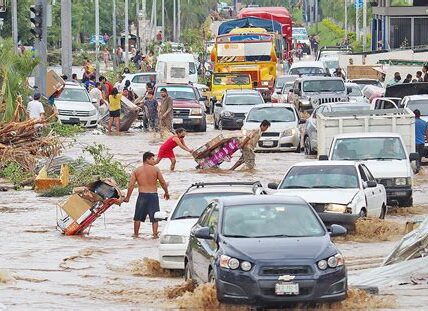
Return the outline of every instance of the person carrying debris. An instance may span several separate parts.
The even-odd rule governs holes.
[[[154,153],[146,152],[143,155],[143,164],[136,169],[131,175],[126,196],[123,202],[129,202],[136,183],[138,184],[139,193],[135,208],[134,221],[134,237],[138,237],[141,222],[144,222],[148,215],[152,226],[153,239],[158,238],[158,223],[154,217],[154,214],[161,209],[159,209],[159,199],[157,191],[157,182],[159,182],[164,191],[164,199],[169,200],[170,196],[168,190],[168,186],[160,170],[155,166],[156,162]]]
[[[176,161],[175,155],[173,149],[178,146],[187,152],[192,153],[193,149],[192,151],[184,142],[184,138],[186,135],[186,131],[182,128],[180,128],[175,131],[175,135],[168,138],[161,146],[159,150],[157,158],[155,164],[158,164],[162,159],[167,158],[171,160],[170,170],[174,172]]]
[[[168,95],[166,88],[163,88],[160,90],[161,100],[159,108],[159,115],[160,127],[161,137],[165,137],[167,132],[172,133],[173,133],[173,125],[172,127],[173,119],[173,102],[172,98]]]
[[[264,120],[261,123],[259,128],[248,132],[246,136],[245,135],[241,141],[240,148],[241,148],[242,154],[238,161],[234,164],[230,170],[234,170],[240,166],[245,163],[248,169],[254,169],[255,165],[255,155],[254,151],[261,136],[263,132],[267,131],[267,130],[271,125],[270,121]]]

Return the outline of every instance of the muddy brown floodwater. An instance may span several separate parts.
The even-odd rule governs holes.
[[[183,284],[183,278],[160,269],[156,261],[159,241],[150,238],[151,227],[148,223],[142,225],[142,238],[132,239],[132,221],[137,192],[133,195],[130,202],[112,208],[91,227],[89,235],[73,237],[63,236],[55,229],[58,198],[40,198],[31,190],[0,192],[0,309],[67,309],[168,308],[187,307],[179,300],[166,297],[172,287]],[[159,164],[169,185],[173,200],[161,202],[161,210],[170,211],[180,194],[193,182],[235,181],[247,181],[260,180],[265,186],[269,182],[279,181],[289,166],[306,158],[303,154],[283,153],[257,154],[256,160],[257,168],[254,172],[218,170],[196,171],[193,157],[180,150],[176,152],[178,161],[175,172],[168,172],[169,163],[165,160]],[[77,142],[64,153],[77,158],[81,154],[81,147],[95,142],[105,144],[117,158],[131,167],[139,163],[145,151],[157,152],[160,142],[150,133],[134,132],[118,136],[107,136],[90,130],[77,138]],[[338,241],[338,245],[345,256],[350,274],[379,265],[384,257],[393,247],[396,241],[372,242]],[[396,296],[398,306],[424,307],[428,305],[426,292],[423,299],[410,290],[403,292],[392,290],[383,293]],[[428,182],[427,176],[419,176],[415,184],[415,204],[422,206],[421,213],[428,213],[425,207],[428,203],[426,193]],[[207,133],[191,133],[186,139],[188,145],[195,148],[220,133],[210,126]],[[413,215],[396,213],[388,219],[403,224]],[[229,168],[233,163],[223,163],[222,168]],[[231,161],[237,161],[238,153]]]

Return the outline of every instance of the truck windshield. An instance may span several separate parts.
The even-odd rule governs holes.
[[[176,86],[165,86],[161,87],[158,87],[156,91],[156,98],[159,99],[161,98],[160,93],[161,88],[166,88],[169,96],[174,99],[181,100],[196,100],[196,96],[194,91],[192,87],[188,87],[182,86],[184,87]]]
[[[416,109],[418,109],[421,113],[421,115],[426,116],[428,116],[428,100],[426,99],[422,99],[424,100],[412,100],[408,102],[407,107],[408,108],[413,111]]]
[[[319,67],[296,67],[298,68],[294,68],[290,69],[289,74],[290,75],[317,75],[315,76],[323,75],[326,73],[324,69]]]
[[[309,80],[311,81],[307,81],[303,82],[303,91],[306,92],[342,92],[345,90],[345,86],[343,81],[339,80]]]
[[[250,83],[250,77],[247,75],[218,75],[220,76],[214,75],[213,81],[213,85],[249,85]]]
[[[351,138],[337,139],[334,144],[331,156],[332,160],[390,160],[394,159],[401,160],[406,159],[406,155],[401,140],[397,137],[360,137],[358,138]]]
[[[353,165],[343,165],[339,166],[331,165],[312,165],[308,166],[298,166],[292,167],[278,189],[318,188],[358,188],[358,182],[357,171]]]
[[[292,122],[296,120],[295,114],[292,108],[278,107],[266,107],[262,108],[254,108],[250,111],[248,115],[247,122],[255,122],[259,123],[263,121],[263,120],[267,120],[271,122]]]

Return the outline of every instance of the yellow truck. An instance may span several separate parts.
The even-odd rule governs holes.
[[[258,90],[266,101],[269,101],[273,92],[276,77],[277,59],[275,48],[275,35],[265,32],[259,33],[251,32],[244,29],[240,31],[236,30],[232,33],[218,36],[211,54],[211,59],[214,64],[214,73],[235,73],[250,74],[254,89]]]

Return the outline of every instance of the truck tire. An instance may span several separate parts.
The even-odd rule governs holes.
[[[379,217],[380,219],[384,219],[387,213],[387,208],[385,204],[383,204],[382,207],[381,213]]]
[[[412,207],[413,205],[413,197],[411,196],[408,198],[403,200],[399,200],[399,202],[398,202],[400,207]]]
[[[315,154],[311,146],[310,140],[309,136],[306,136],[304,140],[304,151],[306,155],[313,155]]]
[[[206,132],[207,128],[206,120],[204,120],[203,123],[198,126],[197,126],[196,130],[199,132]]]

